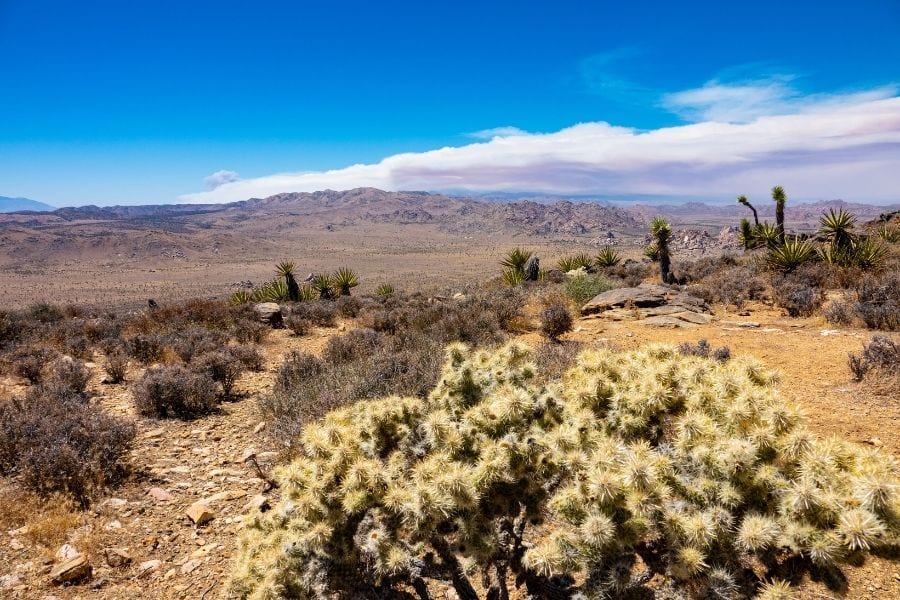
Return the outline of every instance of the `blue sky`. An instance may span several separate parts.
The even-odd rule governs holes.
[[[230,200],[274,191],[373,183],[382,187],[479,191],[534,190],[550,192],[698,196],[704,172],[710,177],[712,195],[771,187],[766,178],[780,176],[795,184],[798,196],[813,198],[849,191],[871,201],[898,200],[893,170],[882,167],[899,157],[900,4],[894,0],[843,2],[707,2],[377,2],[85,1],[0,0],[0,195],[24,196],[58,205]],[[708,172],[709,158],[692,150],[682,157],[671,150],[700,133],[705,148],[738,143],[753,146],[774,127],[805,143],[782,148],[773,172],[775,148],[756,148],[770,158],[738,173],[721,165]],[[879,116],[854,129],[830,131],[828,138],[849,140],[837,146],[816,137],[824,121],[851,121]],[[811,183],[816,164],[858,164],[859,170],[841,170],[824,184]],[[521,177],[510,163],[527,154],[527,173],[542,169],[545,177]],[[653,165],[615,160],[630,153],[661,156]],[[693,172],[649,181],[648,176],[686,164]],[[866,176],[869,187],[850,188],[851,179]],[[710,133],[709,124],[726,124],[735,129]],[[358,163],[371,169],[342,169]]]

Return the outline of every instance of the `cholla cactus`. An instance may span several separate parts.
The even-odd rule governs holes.
[[[617,598],[657,574],[688,597],[736,597],[738,590],[755,589],[764,597],[787,597],[791,590],[771,581],[778,560],[790,557],[828,567],[897,539],[900,528],[897,467],[890,458],[836,439],[818,439],[806,430],[799,410],[778,399],[775,375],[749,359],[735,359],[725,363],[681,355],[673,346],[653,345],[635,352],[585,351],[561,381],[537,388],[525,346],[512,344],[492,353],[452,345],[442,378],[427,399],[391,398],[348,406],[307,427],[302,436],[304,456],[277,471],[284,498],[274,510],[250,517],[232,583],[235,592],[248,598],[329,598],[342,592],[372,597],[396,585],[411,585],[422,598],[429,598],[424,579],[447,579],[462,598],[478,598],[469,576],[481,572],[488,597],[504,597],[508,573],[525,586],[525,597]],[[552,525],[527,530],[536,521]],[[637,573],[638,556],[647,570]]]

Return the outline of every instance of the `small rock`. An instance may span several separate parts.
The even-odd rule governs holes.
[[[874,436],[865,442],[876,447],[879,447],[883,445],[883,442],[876,436]]]
[[[21,584],[22,582],[21,578],[16,574],[10,574],[8,575],[0,576],[0,589],[6,589],[15,587]]]
[[[57,551],[55,555],[57,561],[62,562],[68,561],[75,558],[81,554],[78,549],[73,546],[69,544],[63,544]]]
[[[840,335],[841,331],[839,330],[830,329],[820,330],[820,335],[823,336],[829,336]]]
[[[13,538],[9,543],[10,550],[11,549],[17,551],[25,548],[25,545],[17,539]]]
[[[122,528],[123,527],[121,522],[117,520],[113,520],[108,523],[104,526],[104,529],[109,530],[117,530]]]
[[[143,437],[150,438],[154,438],[162,436],[165,432],[165,428],[161,427],[146,432]]]
[[[124,499],[118,498],[110,498],[105,500],[99,505],[100,507],[121,508],[127,505],[128,501]]]
[[[240,463],[244,463],[248,461],[252,458],[256,457],[257,451],[253,448],[248,448],[242,453],[238,462]]]
[[[182,574],[188,575],[203,563],[199,560],[189,560],[183,564],[180,570]]]
[[[130,554],[125,548],[106,548],[104,551],[107,564],[111,567],[117,568],[129,564],[133,560]]]
[[[185,513],[195,525],[200,526],[212,520],[215,516],[206,504],[201,501],[198,501],[188,507]]]
[[[88,562],[86,556],[82,554],[78,555],[58,565],[51,570],[50,575],[52,581],[59,584],[76,582],[89,577],[92,573],[92,567]]]
[[[261,421],[254,427],[253,431],[254,435],[259,433],[264,429],[266,425],[265,421]]]
[[[163,489],[158,487],[151,487],[146,494],[161,502],[169,501],[173,499],[173,496]]]
[[[161,567],[162,561],[158,559],[154,559],[143,562],[138,565],[138,571],[136,576],[139,578],[147,576],[156,571]]]
[[[268,499],[264,495],[258,494],[253,497],[250,500],[244,507],[244,511],[247,512],[254,510],[258,510],[261,512],[265,512],[270,506]]]

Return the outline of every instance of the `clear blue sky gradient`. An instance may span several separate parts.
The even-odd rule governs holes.
[[[471,131],[510,125],[530,131],[554,131],[580,122],[598,121],[646,129],[682,123],[678,116],[661,108],[653,95],[697,87],[714,78],[756,78],[776,73],[796,76],[792,84],[807,94],[863,89],[900,81],[900,3],[896,0],[707,2],[425,2],[377,2],[91,1],[0,0],[0,195],[20,195],[59,205],[172,202],[180,194],[203,189],[204,176],[228,168],[250,178],[280,171],[318,170],[375,161],[391,154],[472,142]]]

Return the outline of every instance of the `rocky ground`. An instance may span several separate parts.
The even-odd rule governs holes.
[[[246,374],[239,383],[240,399],[223,406],[219,414],[188,422],[137,418],[138,434],[131,460],[138,474],[85,512],[56,502],[42,502],[16,491],[11,481],[0,481],[0,597],[8,599],[221,598],[244,514],[276,499],[248,456],[254,455],[265,473],[277,458],[278,449],[267,436],[267,425],[258,416],[255,399],[271,387],[275,371],[284,354],[296,348],[318,353],[337,328],[298,338],[283,330],[273,332],[264,346],[266,371]],[[847,353],[858,351],[870,332],[829,327],[820,319],[787,319],[769,307],[751,304],[741,315],[717,309],[698,310],[703,322],[678,325],[647,322],[646,316],[601,311],[581,318],[566,339],[629,349],[653,340],[675,343],[707,339],[713,347],[728,346],[734,355],[750,354],[783,371],[783,394],[804,408],[814,429],[824,435],[835,434],[900,456],[900,407],[895,396],[873,393],[866,383],[853,383],[846,364]],[[900,564],[878,557],[861,566],[848,568],[849,591],[841,595],[814,581],[803,586],[802,599],[891,599],[900,597]],[[115,413],[134,416],[128,385],[100,385],[98,372],[92,385],[97,401]],[[85,576],[90,568],[91,575],[73,586],[52,581]],[[522,335],[523,342],[540,343],[538,334]],[[17,382],[6,381],[7,392],[16,392]],[[141,374],[134,369],[129,378],[133,380]]]

